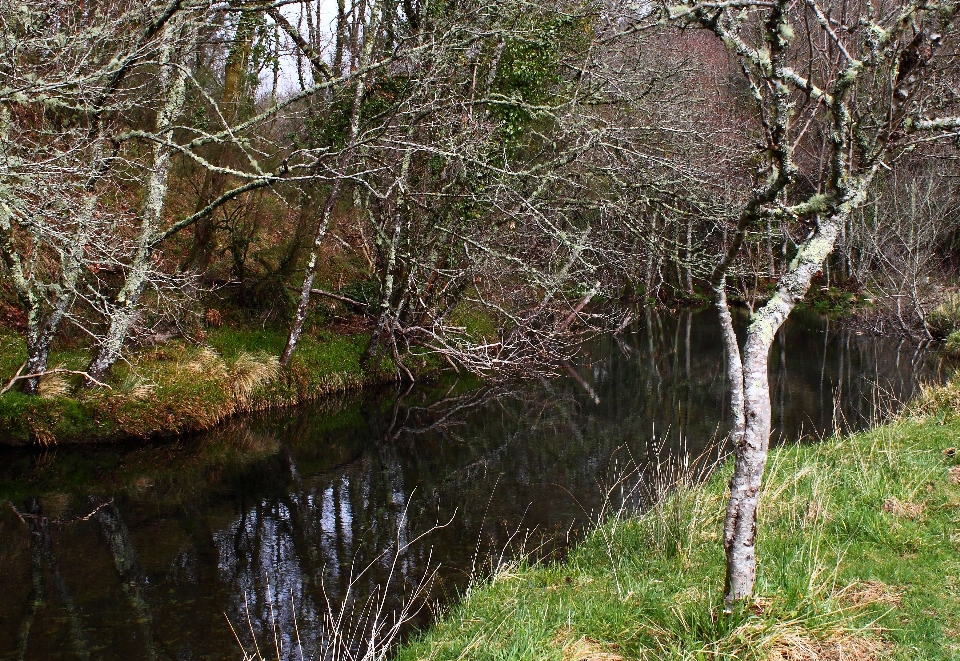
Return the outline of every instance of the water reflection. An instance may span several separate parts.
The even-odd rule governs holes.
[[[287,658],[314,658],[322,647],[321,624],[330,611],[339,612],[349,593],[360,599],[388,592],[388,609],[416,591],[431,564],[442,566],[430,592],[435,600],[451,596],[503,554],[523,548],[545,555],[561,551],[600,506],[604,488],[623,466],[684,452],[699,453],[727,430],[724,372],[716,324],[711,314],[683,312],[672,318],[645,312],[621,337],[605,337],[586,347],[565,378],[492,386],[461,381],[345,396],[300,409],[236,420],[205,436],[149,446],[60,449],[45,453],[3,452],[0,459],[0,592],[0,659],[235,659],[241,655],[224,613],[250,650],[249,627],[257,633],[264,656]],[[866,425],[886,403],[909,398],[918,381],[942,377],[937,359],[908,344],[854,334],[814,316],[798,315],[780,333],[771,364],[775,427],[785,439]],[[429,607],[414,620],[417,625],[430,620]],[[410,543],[440,523],[425,540]]]

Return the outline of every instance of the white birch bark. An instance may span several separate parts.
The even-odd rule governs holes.
[[[368,74],[362,74],[356,81],[352,103],[348,142],[339,161],[336,176],[321,213],[302,283],[297,307],[285,347],[280,359],[280,365],[288,366],[301,336],[309,307],[320,250],[329,227],[330,217],[334,208],[355,148],[359,131],[360,110]],[[367,36],[362,54],[361,67],[370,60],[377,30],[377,20],[373,17],[365,29]]]
[[[771,430],[771,406],[768,375],[769,354],[775,335],[792,310],[807,292],[812,278],[833,250],[842,218],[831,217],[820,220],[818,231],[801,248],[789,269],[781,278],[776,291],[769,301],[754,314],[748,329],[742,359],[742,394],[733,389],[731,403],[742,395],[743,429],[740,439],[735,438],[735,468],[730,483],[730,494],[724,526],[724,544],[727,557],[727,580],[725,600],[728,609],[734,603],[752,595],[756,577],[756,530],[758,499],[767,460]]]
[[[88,367],[88,373],[94,378],[100,380],[121,355],[123,346],[137,313],[139,301],[148,280],[157,229],[160,224],[168,188],[171,148],[159,141],[152,144],[152,164],[146,178],[143,202],[140,215],[140,226],[129,270],[122,287],[115,299],[108,329],[101,340],[98,352]],[[163,136],[172,131],[173,124],[181,113],[185,104],[187,71],[174,61],[175,42],[180,30],[175,24],[169,24],[165,33],[159,72],[164,102],[156,117],[155,126],[157,135]]]

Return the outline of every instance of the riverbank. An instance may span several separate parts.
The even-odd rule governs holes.
[[[64,372],[47,376],[41,383],[41,396],[26,396],[12,389],[0,396],[0,444],[17,446],[99,442],[206,431],[234,414],[303,403],[329,394],[396,380],[396,370],[386,362],[374,369],[365,369],[359,363],[370,336],[363,334],[345,335],[322,331],[302,338],[290,366],[283,368],[276,362],[286,338],[281,331],[218,329],[210,331],[202,345],[174,340],[138,351],[128,363],[117,363],[105,388],[83,389],[80,384],[81,377]],[[21,338],[9,335],[0,337],[0,374],[13,375],[26,356]],[[83,370],[88,357],[86,352],[62,351],[51,356],[50,366],[66,370]]]
[[[759,514],[759,573],[755,600],[732,616],[722,615],[723,554],[719,539],[731,465],[726,465],[701,484],[681,484],[644,515],[611,520],[590,534],[562,563],[546,565],[508,564],[488,581],[470,589],[459,605],[398,652],[398,659],[556,659],[560,661],[616,661],[623,659],[761,659],[770,661],[896,659],[955,659],[960,657],[960,452],[960,378],[948,385],[926,390],[901,419],[871,431],[810,445],[775,448],[771,453]]]

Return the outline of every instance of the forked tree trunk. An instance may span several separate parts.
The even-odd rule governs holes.
[[[723,284],[716,288],[716,304],[719,309],[729,376],[731,381],[731,407],[734,412],[734,441],[735,462],[724,526],[724,545],[726,556],[726,576],[725,605],[729,611],[735,603],[752,596],[756,578],[756,529],[758,501],[768,453],[771,429],[771,405],[768,375],[769,354],[775,335],[795,306],[807,292],[811,280],[833,249],[842,219],[835,216],[820,220],[817,232],[799,248],[798,254],[779,281],[777,289],[769,301],[755,313],[748,328],[743,352],[741,357],[733,330]],[[737,416],[737,409],[742,410],[742,418]],[[738,419],[742,420],[742,433],[739,426]],[[737,383],[743,383],[739,393]]]

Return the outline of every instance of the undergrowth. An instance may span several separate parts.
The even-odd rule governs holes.
[[[361,357],[369,337],[365,335],[341,335],[321,332],[313,336],[303,336],[289,368],[281,368],[277,361],[286,337],[280,331],[258,330],[244,331],[224,328],[210,332],[203,346],[176,340],[142,350],[113,368],[106,388],[83,389],[80,376],[60,373],[49,374],[41,380],[39,397],[26,396],[12,389],[0,396],[0,442],[11,445],[43,444],[109,440],[128,437],[144,437],[209,429],[235,413],[296,404],[336,392],[394,379],[397,371],[387,362],[374,369],[361,368]],[[0,374],[13,375],[26,356],[22,340],[9,336],[0,337]],[[50,368],[83,370],[87,355],[78,351],[62,351],[51,354]]]
[[[902,419],[868,432],[809,445],[782,447],[772,450],[759,514],[758,579],[755,599],[730,616],[723,613],[723,553],[719,539],[731,466],[726,464],[701,483],[682,481],[642,515],[609,517],[559,564],[513,563],[502,567],[487,581],[468,590],[462,601],[426,632],[399,650],[398,661],[426,659],[555,659],[559,661],[615,661],[619,659],[768,660],[960,659],[960,458],[954,446],[960,445],[960,380],[925,392]]]

